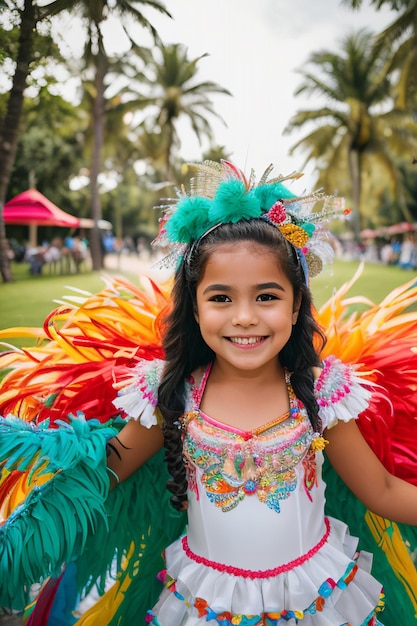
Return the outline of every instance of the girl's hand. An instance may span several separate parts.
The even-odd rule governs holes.
[[[161,449],[163,445],[163,435],[160,426],[153,426],[150,428],[143,427],[140,422],[133,419],[132,418],[121,431],[118,436],[111,439],[107,442],[107,464],[110,470],[111,488],[113,488],[117,483],[127,479],[131,475],[142,465]]]
[[[343,481],[366,507],[373,512],[390,520],[413,525],[417,525],[417,488],[403,480],[394,476],[387,471],[362,436],[354,420],[347,423],[341,422],[331,428],[326,430],[324,436],[330,442],[325,450],[332,465]]]

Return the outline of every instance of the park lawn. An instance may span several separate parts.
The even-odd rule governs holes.
[[[53,275],[46,273],[39,276],[30,276],[27,264],[18,264],[12,263],[13,283],[0,283],[0,328],[4,329],[16,327],[42,327],[45,318],[58,304],[55,300],[60,300],[64,296],[72,293],[69,287],[76,288],[91,293],[96,293],[104,288],[105,283],[101,272],[86,271],[78,274],[62,275]],[[10,343],[21,347],[25,345],[34,345],[26,340],[10,339]],[[123,275],[137,285],[139,279],[133,274],[124,273]],[[114,274],[115,272],[105,270],[103,273]],[[120,270],[116,274],[121,275]]]
[[[387,266],[380,264],[368,264],[363,264],[363,270],[357,280],[352,286],[348,293],[348,297],[363,295],[376,304],[381,302],[392,290],[403,284],[417,279],[417,271],[410,271],[394,266]],[[356,261],[346,261],[336,260],[331,268],[327,268],[318,276],[310,281],[315,303],[318,309],[331,297],[334,290],[353,279],[361,264]]]
[[[26,265],[13,264],[14,283],[0,283],[0,329],[16,327],[38,327],[42,325],[45,318],[57,304],[53,300],[59,300],[64,295],[70,293],[68,285],[94,294],[105,286],[101,273],[91,271],[69,275],[52,275],[30,276]],[[365,264],[361,274],[349,292],[349,296],[363,295],[377,304],[394,288],[415,278],[415,272],[409,272],[395,266]],[[359,262],[336,260],[331,268],[326,269],[316,278],[312,279],[312,290],[315,304],[318,309],[330,298],[335,289],[352,279],[359,267]],[[19,347],[33,345],[33,340],[12,338],[9,342]],[[138,277],[131,273],[117,271],[117,275],[123,275],[137,285]],[[113,272],[106,270],[109,275]]]

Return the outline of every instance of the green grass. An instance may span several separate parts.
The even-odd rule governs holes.
[[[45,274],[38,276],[31,276],[27,264],[12,264],[13,283],[0,283],[0,328],[5,329],[15,327],[37,327],[42,326],[44,319],[58,304],[53,300],[58,300],[71,293],[68,286],[94,293],[102,289],[104,285],[101,272],[88,271],[77,274],[61,275]],[[122,273],[134,283],[138,285],[138,279],[134,274]],[[14,340],[10,342],[19,346],[28,345],[28,340]],[[108,274],[116,273],[104,270]],[[123,274],[118,271],[118,275]]]
[[[395,288],[416,278],[416,272],[404,270],[396,266],[387,266],[375,264],[366,264],[361,275],[349,291],[349,297],[361,295],[365,296],[373,302],[378,303]],[[332,296],[333,291],[352,279],[359,267],[359,262],[337,260],[331,269],[326,269],[316,278],[312,279],[312,290],[315,303],[318,308]]]
[[[100,272],[87,272],[69,275],[51,275],[47,273],[40,276],[31,276],[28,271],[28,266],[23,264],[14,264],[12,268],[14,283],[0,283],[0,328],[4,329],[18,326],[41,326],[45,317],[56,305],[54,301],[69,293],[67,285],[95,293],[104,287]],[[391,290],[415,277],[415,272],[407,272],[397,267],[367,264],[362,274],[349,293],[349,295],[364,295],[374,302],[380,302]],[[334,290],[353,277],[360,264],[356,262],[335,261],[334,265],[312,281],[312,289],[315,303],[318,308],[330,298]],[[136,275],[118,271],[117,274],[121,274],[136,284],[138,280]],[[24,341],[12,340],[15,345],[24,346]]]

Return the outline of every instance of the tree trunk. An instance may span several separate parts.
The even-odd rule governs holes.
[[[91,215],[94,224],[91,235],[91,247],[92,265],[94,270],[100,270],[103,266],[103,259],[101,237],[99,226],[99,222],[102,218],[98,178],[101,171],[101,159],[103,142],[104,124],[105,102],[104,94],[105,88],[104,81],[107,69],[107,60],[103,48],[101,38],[101,33],[99,33],[99,50],[97,56],[96,74],[95,78],[96,92],[93,104],[93,146],[90,173],[91,203]]]
[[[361,218],[361,178],[360,157],[360,153],[356,150],[351,149],[349,153],[349,166],[351,178],[353,207],[352,216],[352,223],[356,241],[360,242]]]
[[[411,224],[413,223],[413,216],[407,204],[405,196],[403,184],[401,180],[396,182],[397,197],[400,207],[404,220]]]
[[[0,129],[0,272],[4,282],[12,282],[12,277],[6,235],[5,224],[3,218],[3,209],[12,170],[14,164],[18,140],[19,126],[29,68],[29,64],[32,58],[33,36],[37,21],[36,8],[32,0],[25,0],[23,10],[21,14],[21,20],[16,67],[11,90],[9,96],[6,113]]]
[[[171,164],[173,146],[174,144],[174,129],[173,124],[170,119],[166,124],[165,129],[166,127],[166,133],[167,137],[166,141],[165,162],[165,180],[170,181],[172,178],[172,162]]]

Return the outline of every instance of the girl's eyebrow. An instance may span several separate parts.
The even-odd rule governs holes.
[[[215,291],[231,291],[232,288],[230,286],[222,284],[211,284],[203,291],[203,295],[210,292]]]
[[[203,295],[215,291],[229,292],[233,289],[231,286],[223,284],[211,284],[203,291]],[[266,282],[268,283],[263,283],[255,286],[256,290],[259,291],[271,289],[276,289],[285,292],[284,287],[278,283],[274,282]]]
[[[278,283],[274,282],[266,282],[268,283],[263,283],[256,286],[258,290],[272,289],[276,289],[281,291],[285,291],[284,287]]]

